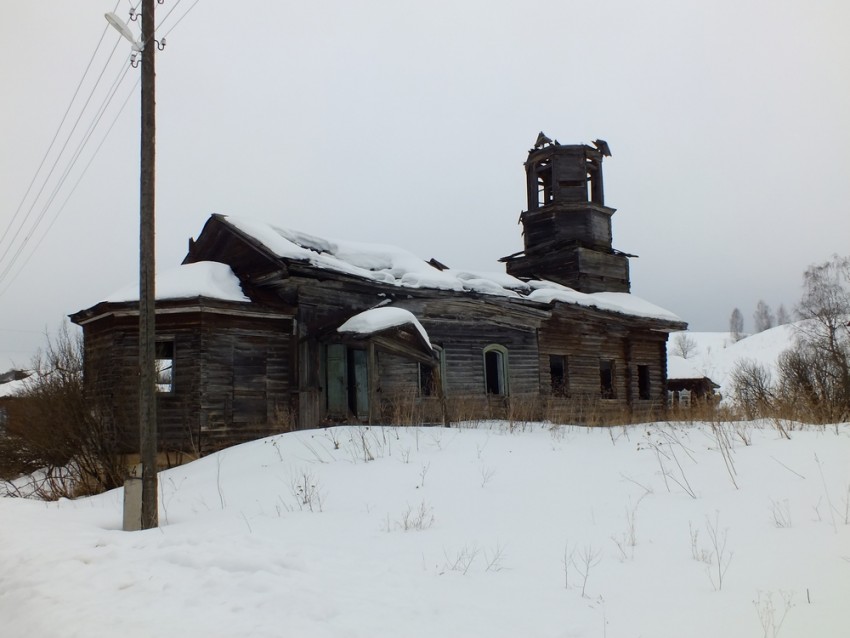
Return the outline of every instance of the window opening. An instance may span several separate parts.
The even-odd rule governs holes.
[[[158,341],[155,345],[156,392],[161,393],[174,393],[174,341]]]
[[[418,364],[419,372],[419,395],[425,397],[439,395],[434,365],[421,362]],[[444,388],[444,364],[443,351],[439,346],[434,346],[434,350],[438,353],[438,363],[439,369],[440,385]]]
[[[549,365],[550,371],[551,389],[553,396],[564,397],[568,396],[569,391],[568,378],[568,363],[566,355],[549,355]]]
[[[501,346],[493,345],[486,348],[484,352],[485,382],[485,386],[487,394],[500,395],[508,395],[507,350]]]
[[[639,398],[642,400],[647,400],[651,399],[651,392],[649,368],[649,365],[638,365],[638,374]]]
[[[615,398],[614,383],[614,361],[609,359],[600,360],[600,382],[601,396],[608,399]]]
[[[550,160],[543,160],[536,168],[538,195],[538,205],[542,206],[551,202],[553,198],[553,193],[552,166]]]

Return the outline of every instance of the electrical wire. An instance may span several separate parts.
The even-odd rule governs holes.
[[[120,42],[119,38],[102,70],[97,79],[95,85],[91,91],[64,142],[49,171],[19,226],[7,247],[0,256],[0,264],[4,260],[30,218],[50,179],[62,159],[74,133],[80,123],[109,64]],[[38,219],[23,239],[21,244],[9,262],[7,266],[0,274],[0,283],[2,283],[5,276],[9,271],[25,246],[38,223]]]
[[[47,201],[5,268],[0,273],[0,297],[4,294],[25,268],[55,223],[79,185],[121,114],[139,82],[139,78],[125,99],[103,137],[62,203],[19,268],[8,278],[32,237],[37,233],[38,229],[99,124],[129,69],[125,67],[122,73],[117,77],[78,145]],[[54,163],[41,185],[26,214],[0,257],[0,267],[26,226],[50,178],[58,165],[94,94],[121,41],[119,37],[86,100]],[[7,238],[55,143],[89,71],[108,29],[108,24],[103,32],[54,136],[7,230],[0,240],[0,245]],[[196,0],[168,30],[162,39],[177,26],[200,1]],[[161,27],[181,2],[177,0],[156,28]],[[135,14],[141,0],[135,6],[131,5],[131,16]],[[114,5],[117,11],[120,0]]]
[[[7,237],[25,202],[55,143],[82,86],[109,28],[108,23],[104,28],[84,71],[49,145],[12,217],[7,230],[0,239],[0,246]],[[115,8],[117,9],[120,0],[117,1]],[[14,242],[14,238],[10,241]]]
[[[0,291],[0,297],[4,294],[25,268],[31,259],[37,252],[41,244],[48,234],[63,211],[83,179],[99,152],[127,105],[140,83],[141,79],[139,76],[120,107],[95,150],[57,211],[53,216],[49,224],[38,240],[21,266],[12,276],[6,285]]]
[[[163,39],[166,38],[169,33],[171,33],[198,3],[201,0],[195,0],[192,4],[172,26],[162,36]],[[157,28],[158,30],[168,17],[172,11],[170,11],[165,17]],[[182,0],[177,0],[172,10],[176,8]]]
[[[118,89],[119,85],[126,75],[130,67],[125,65],[119,75],[113,83],[111,88],[89,125],[83,137],[77,146],[71,158],[31,228],[30,232],[26,235],[7,266],[0,273],[0,284],[2,284],[8,274],[12,269],[30,240],[37,230],[43,219],[78,160]],[[3,289],[8,288],[8,283]]]

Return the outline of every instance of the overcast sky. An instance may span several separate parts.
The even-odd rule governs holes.
[[[606,138],[614,155],[605,162],[606,203],[618,210],[613,219],[614,247],[631,254],[632,292],[676,313],[698,330],[725,330],[733,307],[741,308],[748,329],[757,300],[794,307],[806,265],[850,250],[850,3],[839,0],[597,0],[593,2],[484,0],[376,1],[168,0],[156,10],[168,46],[157,57],[157,267],[177,266],[211,212],[255,217],[318,235],[393,244],[457,268],[502,269],[497,259],[523,248],[518,216],[525,207],[523,162],[539,131],[568,144]],[[65,206],[60,207],[130,92],[139,72],[130,68],[76,164],[68,160],[129,56],[129,44],[110,28],[52,153],[44,156],[106,25],[103,12],[116,10],[116,0],[9,2],[0,25],[0,140],[0,274],[21,251],[0,283],[0,369],[25,362],[65,315],[91,305],[138,277],[138,88]],[[84,102],[92,100],[50,179],[44,180]],[[59,178],[71,165],[67,180],[49,204]],[[45,164],[26,200],[27,188],[45,156]],[[125,18],[131,2],[121,0],[116,11]],[[100,87],[92,82],[105,67]]]

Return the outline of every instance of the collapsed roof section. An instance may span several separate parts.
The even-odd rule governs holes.
[[[421,292],[440,291],[491,299],[499,297],[507,301],[538,306],[559,304],[574,305],[629,316],[683,324],[676,314],[628,293],[616,292],[584,293],[551,281],[523,281],[505,273],[440,268],[402,249],[386,245],[327,239],[283,228],[258,220],[214,214],[210,217],[197,240],[191,241],[185,265],[203,259],[228,261],[242,280],[262,281],[271,277],[287,277],[295,272],[318,278],[338,277],[391,290],[402,289]],[[237,265],[233,256],[239,256]]]

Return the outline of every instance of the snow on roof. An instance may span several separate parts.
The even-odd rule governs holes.
[[[417,330],[429,347],[432,347],[429,337],[424,328],[411,312],[402,308],[390,307],[380,307],[364,311],[351,317],[336,330],[341,333],[350,333],[368,335],[390,328],[410,324]]]
[[[238,279],[228,265],[216,262],[196,262],[156,273],[155,290],[157,300],[192,298],[200,296],[228,301],[251,302],[243,293]],[[139,300],[138,284],[122,288],[107,297],[104,301],[114,303]]]
[[[533,281],[529,283],[533,289],[527,298],[547,303],[558,302],[580,305],[624,314],[671,321],[682,321],[678,316],[669,311],[633,295],[629,293],[609,292],[587,293],[579,292],[571,288],[547,281]]]
[[[402,249],[385,245],[319,238],[305,233],[280,228],[265,222],[238,217],[222,216],[230,225],[256,240],[280,258],[305,262],[315,267],[352,275],[377,282],[401,287],[473,292],[504,297],[523,298],[548,304],[557,302],[592,307],[623,314],[672,321],[682,321],[678,316],[628,293],[581,293],[570,288],[550,282],[525,282],[502,272],[480,272],[450,269],[438,270],[422,259]]]

